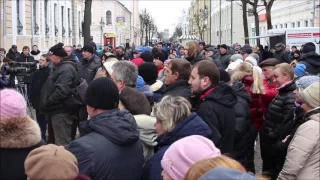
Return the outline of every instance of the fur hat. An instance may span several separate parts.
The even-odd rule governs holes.
[[[0,120],[3,120],[13,118],[22,118],[27,116],[26,107],[26,102],[24,98],[20,93],[15,90],[11,89],[4,89],[0,91]]]
[[[48,54],[56,55],[57,56],[62,57],[66,57],[67,55],[67,54],[63,47],[64,45],[64,44],[60,42],[61,43],[59,43],[55,45],[49,49],[49,53]]]
[[[110,110],[116,108],[118,108],[119,100],[119,93],[118,89],[116,85],[111,79],[102,77],[104,78],[99,78],[95,80],[91,83],[87,89],[85,96],[85,98],[86,104],[92,107],[97,109]]]
[[[301,96],[305,102],[313,108],[320,107],[320,82],[318,81],[313,83],[305,89],[302,91],[299,90]]]
[[[93,54],[94,54],[94,48],[90,45],[85,45],[82,49],[82,51],[89,52]]]
[[[76,157],[72,153],[68,151],[62,146],[57,146],[53,144],[48,144],[50,145],[45,145],[35,149],[30,152],[27,157],[24,164],[25,168],[25,172],[30,180],[36,180],[40,179],[44,180],[59,179],[64,179],[75,180],[79,173],[78,167],[78,163]]]
[[[137,115],[141,114],[150,115],[151,113],[151,107],[149,102],[144,94],[133,88],[129,87],[125,87],[121,92],[120,96],[120,100],[121,102],[129,112],[133,115]]]
[[[207,158],[213,158],[221,155],[220,150],[217,148],[215,146],[211,140],[199,135],[193,135],[181,139],[172,144],[165,153],[161,161],[161,165],[164,171],[172,178],[176,180],[184,179],[187,172],[193,164],[202,159]]]

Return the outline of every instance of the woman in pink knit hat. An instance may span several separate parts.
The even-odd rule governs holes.
[[[24,162],[26,158],[30,151],[41,146],[41,145],[45,144],[41,137],[41,132],[39,126],[36,121],[32,120],[27,114],[26,107],[26,103],[24,97],[18,92],[12,89],[4,89],[0,91],[0,159],[0,179],[8,180],[15,179],[21,179],[19,180],[27,179],[24,169]]]
[[[190,167],[198,161],[207,158],[213,158],[221,155],[220,150],[216,148],[212,141],[202,136],[196,135],[192,135],[177,141],[168,148],[163,157],[161,163],[163,170],[162,172],[163,180],[183,180]]]

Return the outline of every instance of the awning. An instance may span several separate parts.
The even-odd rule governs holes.
[[[194,35],[182,35],[179,39],[181,40],[186,39],[193,40],[197,40],[198,38]]]
[[[272,34],[261,36],[247,37],[242,39],[257,39],[270,37],[281,36],[285,34],[286,33],[278,33],[276,34]]]
[[[116,37],[116,34],[114,33],[104,33],[104,36],[107,38],[112,38]]]

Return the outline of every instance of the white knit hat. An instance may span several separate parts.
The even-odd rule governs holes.
[[[319,92],[320,86],[320,82],[318,81],[313,83],[301,92],[300,92],[302,97],[305,102],[313,108],[319,107],[320,105],[320,90]]]
[[[249,56],[245,59],[245,63],[247,61],[253,65],[253,66],[257,66],[257,61],[253,56]]]

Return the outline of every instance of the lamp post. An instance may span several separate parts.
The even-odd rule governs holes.
[[[105,24],[103,19],[105,18],[101,17],[101,21],[99,22],[101,31],[101,45],[103,45],[103,27]]]

